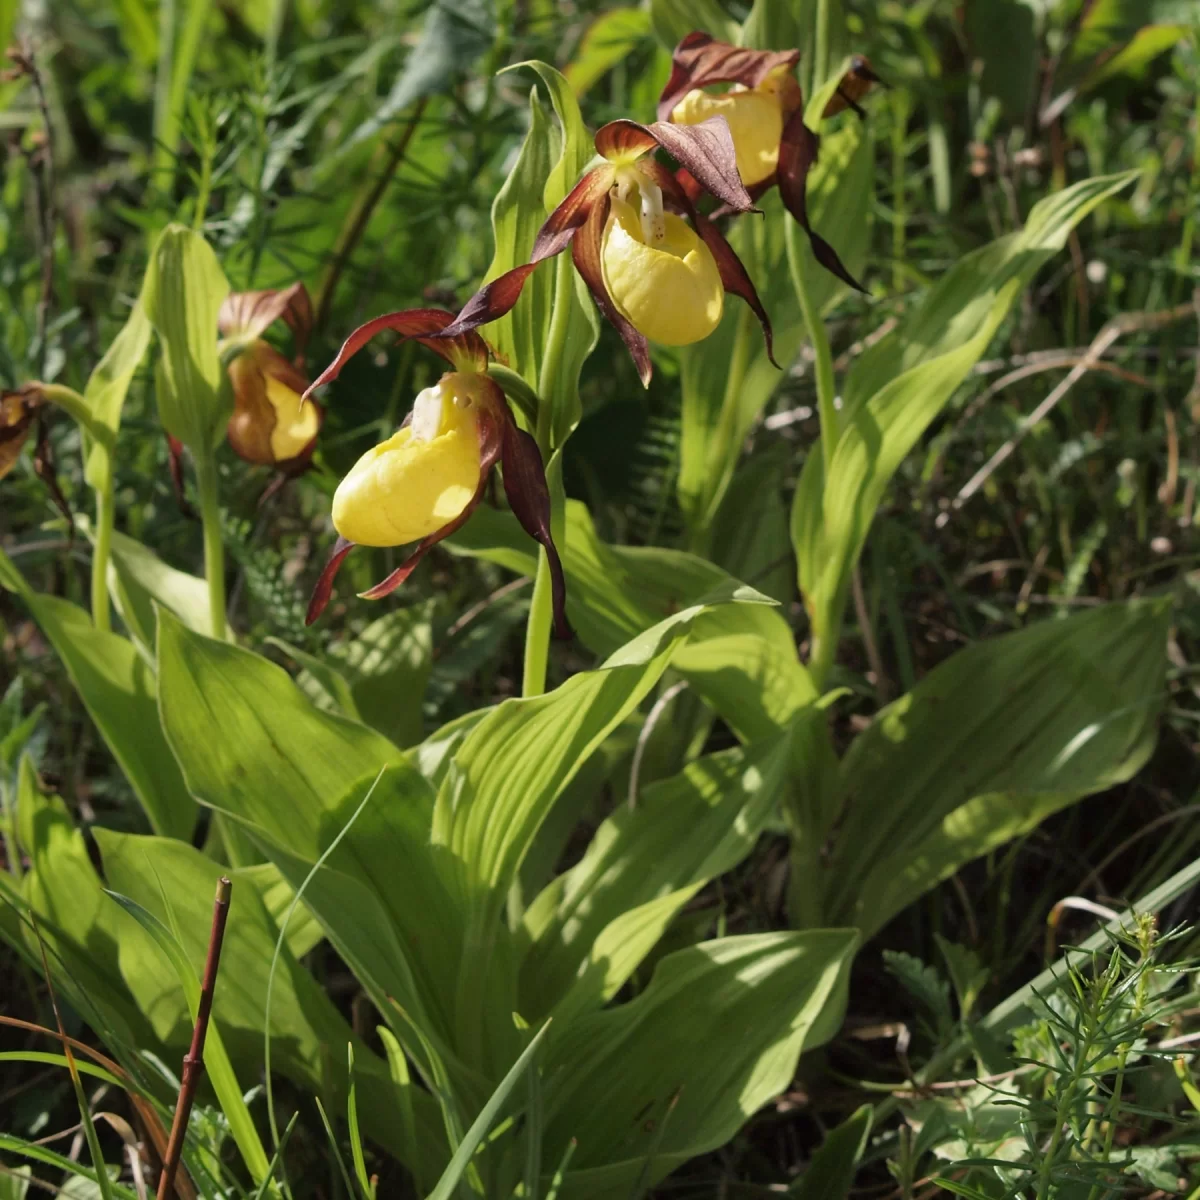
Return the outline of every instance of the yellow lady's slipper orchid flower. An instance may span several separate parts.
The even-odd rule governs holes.
[[[451,333],[454,315],[434,308],[390,313],[366,323],[348,337],[332,364],[316,379],[310,391],[336,378],[346,361],[379,332],[391,329],[436,351],[455,368],[416,396],[412,410],[398,431],[360,457],[335,491],[331,518],[340,538],[313,591],[306,622],[312,624],[327,605],[338,568],[354,545],[389,547],[418,543],[407,559],[390,576],[361,595],[370,599],[381,598],[402,585],[432,546],[460,528],[480,501],[493,467],[500,462],[508,504],[524,529],[544,547],[550,569],[556,634],[570,636],[565,614],[565,580],[550,528],[550,497],[540,452],[532,436],[517,426],[501,389],[487,373],[488,347],[475,331]]]
[[[604,162],[588,171],[541,227],[529,262],[498,276],[468,301],[446,334],[470,331],[511,311],[529,274],[542,262],[570,247],[573,261],[601,311],[618,330],[647,386],[651,375],[648,341],[682,346],[709,336],[721,319],[724,293],[736,294],[749,304],[762,324],[769,357],[771,353],[771,324],[744,267],[715,224],[697,212],[693,201],[705,190],[734,212],[752,211],[752,201],[738,174],[735,149],[725,117],[719,115],[694,125],[675,125],[661,121],[645,126],[629,120],[612,121],[597,132],[594,145]],[[689,195],[668,168],[653,159],[653,152],[661,148],[674,157],[696,190]]]
[[[777,183],[784,204],[807,233],[817,261],[849,285],[861,291],[861,286],[843,265],[833,248],[810,227],[805,194],[807,174],[817,157],[820,139],[804,125],[803,96],[793,73],[801,51],[755,51],[719,42],[703,32],[694,32],[683,39],[673,53],[672,72],[658,103],[659,119],[688,127],[721,114],[729,124],[741,179],[755,198]],[[824,111],[827,116],[850,106],[863,115],[856,101],[879,79],[862,56],[857,58]],[[688,177],[686,165],[678,174],[682,187],[693,197],[699,192],[699,182]],[[733,84],[724,94],[705,90],[719,84]]]
[[[302,282],[285,289],[229,294],[217,316],[235,405],[226,431],[231,448],[246,461],[258,465],[281,467],[289,475],[299,473],[308,467],[324,414],[319,404],[302,404],[301,397],[308,387],[308,380],[298,366],[261,338],[268,327],[281,318],[292,330],[298,355],[302,351],[312,324],[311,302]]]
[[[454,372],[416,396],[411,422],[363,455],[338,486],[333,499],[332,518],[335,529],[343,537],[358,544],[379,547],[401,545],[421,540],[460,516],[471,501],[479,485],[481,455],[478,426],[479,387],[475,375]]]

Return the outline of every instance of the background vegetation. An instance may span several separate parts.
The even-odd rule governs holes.
[[[886,891],[898,869],[874,818],[835,841],[824,918],[867,935],[847,975],[847,1012],[773,1100],[718,1149],[633,1173],[616,1194],[754,1195],[783,1186],[807,1196],[1025,1196],[1200,1195],[1200,1097],[1189,1057],[1197,1029],[1192,935],[1175,930],[1195,914],[1200,650],[1198,223],[1200,216],[1200,23],[1189,0],[853,0],[825,5],[656,0],[647,7],[468,0],[429,6],[379,0],[58,0],[46,6],[0,0],[0,42],[19,48],[0,87],[0,388],[38,379],[81,391],[135,305],[156,237],[173,220],[201,230],[235,291],[308,283],[316,314],[306,362],[315,376],[353,326],[390,308],[460,307],[494,260],[493,206],[530,127],[532,72],[501,69],[534,58],[561,69],[591,129],[619,115],[651,120],[677,38],[695,27],[732,37],[747,18],[759,45],[810,45],[818,7],[834,32],[826,59],[864,52],[885,82],[829,132],[830,170],[813,210],[841,232],[869,293],[829,289],[821,302],[839,381],[924,311],[940,280],[979,247],[1024,229],[1034,209],[1087,179],[1130,173],[1044,260],[888,480],[853,572],[819,717],[843,755],[884,706],[963,655],[933,700],[979,716],[979,741],[955,740],[941,773],[977,771],[977,794],[1007,793],[1005,723],[1069,721],[1098,678],[1056,655],[1098,660],[1130,744],[1082,784],[932,888],[881,900],[873,924],[855,905]],[[305,627],[307,595],[333,540],[328,505],[339,478],[438,375],[432,355],[381,340],[353,361],[333,389],[312,470],[262,501],[271,473],[217,451],[230,621],[240,642],[289,669],[322,709],[335,708],[321,664],[349,679],[361,717],[402,747],[519,692],[534,559],[477,521],[449,551],[437,550],[399,596],[406,623],[379,628],[381,609],[351,598],[399,561],[389,550],[349,561],[329,620]],[[698,442],[708,359],[662,351],[647,392],[608,325],[578,379],[583,418],[562,452],[565,495],[585,503],[601,544],[690,551],[777,601],[805,662],[813,649],[788,513],[807,463],[820,456],[816,359],[794,305],[782,244],[751,240],[790,363],[714,415]],[[45,628],[7,578],[0,596],[0,753],[9,873],[41,868],[16,798],[57,791],[68,823],[48,815],[37,839],[83,831],[57,872],[103,869],[108,886],[123,893],[119,837],[151,831],[136,784],[113,756]],[[672,779],[690,762],[758,737],[667,675],[647,679],[590,763],[590,787],[537,843],[509,897],[519,914],[638,790]],[[705,939],[802,928],[796,825],[772,808],[748,852],[704,876],[620,994],[643,995],[657,961]],[[444,1161],[402,1167],[367,1121],[317,1110],[330,1065],[275,1080],[281,1124],[300,1113],[282,1159],[295,1196],[431,1192]],[[0,1078],[0,1195],[23,1196],[27,1144],[55,1136],[33,1175],[56,1189],[89,1157],[71,1080],[45,1038],[7,1024]],[[114,465],[118,530],[179,571],[203,576],[202,531],[175,497],[149,358],[131,381]],[[89,537],[63,519],[26,453],[0,487],[0,546],[34,592],[88,606]],[[387,1061],[361,967],[299,908],[288,954],[363,1053]],[[201,1195],[262,1191],[227,1094],[202,1089],[189,1164]],[[5,891],[2,1015],[55,1029],[49,994],[15,888]],[[81,1080],[90,1110],[117,1114],[95,1132],[104,1157],[134,1187],[133,1145],[148,1138],[112,1074]],[[77,427],[60,413],[48,430],[62,495],[74,514],[92,512]],[[862,788],[917,813],[934,739],[889,773],[864,769]],[[550,686],[585,674],[640,626],[603,645],[585,637],[550,653]],[[131,1067],[125,1032],[67,1005],[66,1031]],[[1159,917],[1065,959],[1059,952],[1135,901]],[[968,654],[1004,633],[1038,628],[1008,677]],[[213,881],[182,861],[165,885],[206,924]],[[170,1079],[186,1040],[186,1014],[145,1034]],[[270,1078],[234,1032],[235,1093]],[[1105,625],[1108,603],[1136,599],[1158,624]],[[678,1096],[646,1121],[645,1163],[659,1164],[656,1121],[668,1123]],[[190,839],[223,861],[215,823],[204,818]],[[207,670],[179,634],[180,679]],[[204,751],[176,752],[193,795]],[[712,342],[724,374],[738,312]],[[1055,961],[1066,988],[1029,983]],[[513,1120],[536,1127],[537,1089]],[[488,1090],[503,1078],[516,1050],[487,1073]],[[267,1124],[261,1096],[250,1097],[251,1123]],[[704,1005],[698,978],[680,1010]],[[533,119],[552,125],[545,90]]]

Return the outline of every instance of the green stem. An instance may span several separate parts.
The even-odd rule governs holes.
[[[559,376],[570,319],[570,309],[573,297],[573,265],[568,255],[560,254],[556,263],[554,301],[540,374],[538,391],[542,402],[539,407],[536,428],[536,437],[544,459],[548,461],[555,433],[553,425],[553,402],[560,384]]]
[[[527,697],[540,695],[545,692],[552,618],[552,597],[547,556],[544,550],[539,548],[537,568],[527,625],[523,670],[522,696]]]
[[[91,578],[91,602],[93,622],[97,630],[108,633],[111,629],[109,592],[107,582],[107,569],[111,554],[111,546],[114,523],[114,489],[112,464],[110,459],[105,465],[102,482],[96,490],[96,513]]]
[[[893,188],[892,204],[893,262],[893,287],[897,292],[902,291],[906,252],[907,201],[906,196],[906,161],[905,146],[909,112],[907,94],[898,90],[892,102],[892,122],[891,141]]]
[[[553,450],[555,432],[553,426],[553,401],[561,384],[559,377],[569,324],[573,289],[572,264],[568,256],[560,255],[556,264],[555,289],[551,318],[539,380],[539,398],[535,434],[544,462],[548,463]],[[539,549],[538,563],[527,623],[523,671],[522,695],[528,697],[545,693],[552,620],[552,590],[547,557],[544,550]],[[554,492],[551,488],[551,504],[555,503]]]
[[[800,229],[793,221],[786,224],[786,245],[789,270],[815,357],[815,372],[823,471],[823,491],[827,492],[833,472],[833,462],[840,430],[840,421],[836,406],[836,385],[831,347],[821,316],[812,298],[801,255],[805,252],[799,242]],[[812,626],[812,647],[809,670],[817,689],[822,689],[836,653],[845,601],[845,586],[839,588],[833,604],[818,612],[810,610]]]
[[[809,94],[811,96],[826,80],[829,68],[829,45],[830,23],[829,0],[818,0],[815,18],[812,88]]]
[[[220,641],[226,639],[226,608],[224,566],[224,548],[222,538],[218,489],[218,480],[215,457],[210,449],[195,456],[195,461],[203,536],[206,580],[208,585],[212,636]]]

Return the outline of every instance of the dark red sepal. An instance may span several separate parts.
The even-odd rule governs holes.
[[[605,285],[601,260],[603,235],[609,211],[609,199],[606,194],[593,209],[585,225],[572,244],[572,256],[574,264],[604,316],[617,330],[633,359],[643,386],[647,387],[653,374],[647,339],[618,311]]]
[[[197,519],[197,514],[186,498],[183,469],[184,448],[182,442],[167,433],[169,474],[180,512],[186,519]]]
[[[529,262],[504,273],[483,286],[469,299],[444,334],[451,334],[471,330],[502,317],[512,309],[518,301],[525,281],[539,264],[565,250],[585,223],[594,205],[606,192],[611,183],[611,171],[602,166],[587,173],[549,216],[536,236]]]
[[[321,573],[314,588],[308,607],[305,620],[306,626],[314,623],[320,616],[328,604],[331,596],[334,580],[346,556],[357,544],[339,536],[332,553]]]
[[[504,423],[502,459],[504,489],[511,510],[527,533],[542,546],[546,554],[551,577],[554,632],[558,639],[569,639],[572,635],[565,611],[566,589],[564,571],[551,532],[551,499],[540,452],[534,438],[510,419]]]
[[[688,92],[719,83],[739,83],[749,88],[758,87],[771,72],[781,67],[793,67],[801,56],[800,50],[778,51],[762,51],[733,46],[716,40],[706,33],[694,30],[676,46],[672,56],[672,72],[660,97],[657,111],[659,120],[668,121],[674,108]]]
[[[391,330],[400,333],[405,340],[412,339],[433,350],[456,367],[486,371],[489,351],[482,338],[470,331],[451,329],[456,320],[454,314],[438,309],[409,309],[386,314],[371,320],[354,330],[346,339],[334,360],[304,392],[305,399],[317,388],[335,379],[348,360],[380,332]]]
[[[812,229],[807,210],[806,187],[808,173],[816,161],[819,149],[819,137],[803,123],[803,110],[797,110],[784,127],[780,145],[777,175],[780,196],[785,206],[807,234],[815,257],[820,264],[849,286],[866,294],[866,290],[845,268],[833,247]]]

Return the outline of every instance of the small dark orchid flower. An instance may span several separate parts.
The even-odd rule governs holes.
[[[777,183],[782,202],[808,235],[817,262],[853,288],[864,290],[843,265],[834,249],[812,229],[807,210],[805,181],[818,155],[819,137],[804,124],[803,95],[793,73],[801,51],[758,51],[725,44],[702,32],[693,32],[683,39],[673,52],[672,71],[658,103],[658,118],[687,128],[721,115],[727,120],[735,146],[739,171],[752,197],[756,198]],[[697,182],[680,173],[680,183],[694,199],[698,192]],[[858,88],[859,82],[852,69],[842,84],[848,88]],[[734,85],[722,94],[703,90],[717,83]],[[836,93],[826,113],[839,98]]]
[[[696,212],[693,202],[669,169],[652,157],[659,147],[673,157],[696,183],[696,195],[705,190],[734,212],[754,211],[752,201],[738,174],[734,144],[725,121],[719,118],[689,126],[664,123],[645,125],[622,119],[605,124],[595,135],[595,147],[603,161],[590,169],[544,223],[536,238],[529,262],[494,279],[471,298],[445,333],[453,336],[497,319],[513,308],[529,275],[541,263],[571,246],[573,262],[605,317],[618,329],[646,385],[652,374],[647,341],[684,346],[709,336],[721,319],[725,292],[744,298],[759,318],[771,354],[771,324],[743,265],[716,226]]]
[[[430,548],[462,527],[482,498],[492,468],[500,462],[509,506],[525,530],[545,548],[551,574],[556,636],[570,637],[565,614],[565,580],[550,528],[550,497],[540,453],[533,436],[518,427],[501,389],[487,374],[489,352],[485,341],[474,331],[449,334],[455,315],[438,309],[414,309],[378,316],[350,334],[332,364],[314,381],[308,392],[336,378],[346,361],[378,333],[391,329],[430,348],[447,360],[453,369],[416,396],[412,411],[393,435],[364,454],[339,484],[332,503],[332,519],[339,538],[314,590],[305,621],[311,625],[327,606],[337,570],[354,545],[389,547],[418,543],[407,559],[384,580],[361,595],[369,600],[384,597],[403,584]]]
[[[232,293],[227,296],[218,314],[218,327],[223,340],[221,348],[233,391],[234,409],[226,433],[233,452],[251,464],[279,467],[294,475],[309,464],[323,417],[323,408],[317,403],[303,404],[301,400],[309,382],[298,366],[314,319],[310,299],[304,284],[297,283],[286,289]],[[296,361],[290,361],[261,337],[280,318],[290,327],[294,337]]]
[[[55,505],[67,520],[69,537],[74,538],[74,523],[70,508],[58,482],[45,414],[45,406],[51,402],[49,394],[57,390],[39,382],[32,382],[13,390],[0,392],[0,479],[4,478],[15,466],[32,431],[37,428],[33,459],[35,474],[47,489]]]

